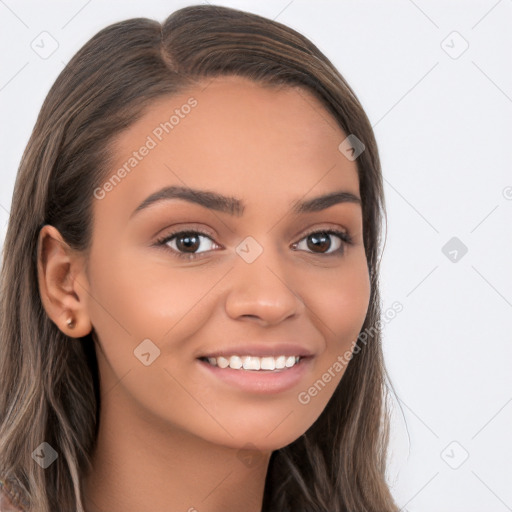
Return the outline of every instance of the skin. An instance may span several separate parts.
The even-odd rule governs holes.
[[[357,203],[341,202],[321,211],[299,215],[291,213],[291,202],[343,190],[360,197],[356,164],[337,149],[346,136],[317,99],[304,89],[268,89],[239,77],[221,77],[176,96],[158,99],[112,146],[116,159],[113,174],[164,120],[192,96],[199,102],[104,199],[93,199],[94,222],[92,244],[88,257],[70,250],[54,227],[45,225],[40,234],[38,266],[41,298],[49,317],[68,336],[79,338],[92,332],[96,344],[101,384],[100,430],[91,473],[83,479],[87,511],[136,512],[143,510],[217,512],[244,510],[248,512],[260,512],[270,452],[292,443],[316,421],[340,381],[346,366],[306,405],[296,398],[322,376],[346,350],[351,350],[366,316],[371,291],[363,241],[361,205]],[[289,340],[304,344],[315,354],[309,369],[299,384],[289,391],[265,395],[243,391],[199,370],[197,356],[243,342],[275,343]],[[188,186],[242,199],[246,206],[242,216],[229,215],[179,199],[158,202],[130,217],[135,208],[153,192],[170,185]],[[176,229],[205,229],[212,237],[201,237],[197,260],[180,259],[164,247],[155,247],[156,239]],[[338,247],[340,241],[335,234],[316,252],[308,245],[307,229],[348,231],[353,240],[339,255],[326,254]],[[249,265],[235,249],[249,235],[264,249],[260,256]],[[161,354],[147,367],[133,353],[143,339],[151,339]],[[72,330],[65,323],[72,316],[77,324]],[[175,238],[168,246],[184,249]]]

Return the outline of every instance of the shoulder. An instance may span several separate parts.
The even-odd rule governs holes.
[[[18,506],[17,495],[11,491],[9,485],[4,481],[0,479],[0,512],[23,512],[22,508]]]

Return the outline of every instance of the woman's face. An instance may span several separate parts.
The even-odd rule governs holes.
[[[346,137],[331,116],[311,94],[302,90],[264,88],[242,78],[222,77],[178,95],[159,100],[112,145],[116,162],[95,194],[93,237],[87,274],[83,273],[82,299],[102,350],[97,354],[106,404],[114,388],[118,411],[164,429],[190,433],[209,442],[239,448],[250,443],[262,450],[273,450],[291,443],[309,428],[322,412],[342,377],[347,363],[345,352],[352,349],[366,315],[371,290],[363,242],[362,217],[356,164],[337,148]],[[286,366],[277,370],[222,368],[227,360],[232,365]],[[217,367],[200,359],[215,356]],[[309,356],[290,368],[295,356]],[[335,200],[313,200],[336,193]]]

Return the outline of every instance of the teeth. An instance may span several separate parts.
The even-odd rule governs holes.
[[[281,369],[285,368],[286,364],[286,357],[284,356],[280,356],[276,358],[275,365],[276,369]]]
[[[275,368],[275,359],[272,357],[265,357],[261,358],[261,369],[268,370],[274,370]]]
[[[217,360],[217,365],[221,368],[225,368],[229,366],[229,360],[223,357],[218,357]]]
[[[293,367],[296,362],[295,358],[292,356],[291,356],[287,358],[285,363],[286,367]]]
[[[292,367],[300,361],[300,356],[286,356],[282,355],[277,357],[267,356],[263,357],[251,356],[242,356],[235,355],[228,357],[221,356],[217,357],[207,357],[209,364],[223,368],[241,369],[246,370],[271,370],[278,370]]]
[[[240,369],[241,368],[243,364],[241,358],[238,356],[231,356],[229,360],[229,366],[232,368],[236,369]]]
[[[257,357],[245,356],[242,358],[243,364],[243,368],[246,370],[260,370],[261,364],[261,359]]]

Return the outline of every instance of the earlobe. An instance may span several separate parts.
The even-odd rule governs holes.
[[[37,267],[39,292],[43,306],[48,316],[61,331],[68,336],[78,338],[89,334],[92,328],[83,291],[84,288],[75,282],[82,267],[82,258],[66,243],[58,230],[53,226],[46,224],[40,229],[37,248]]]

